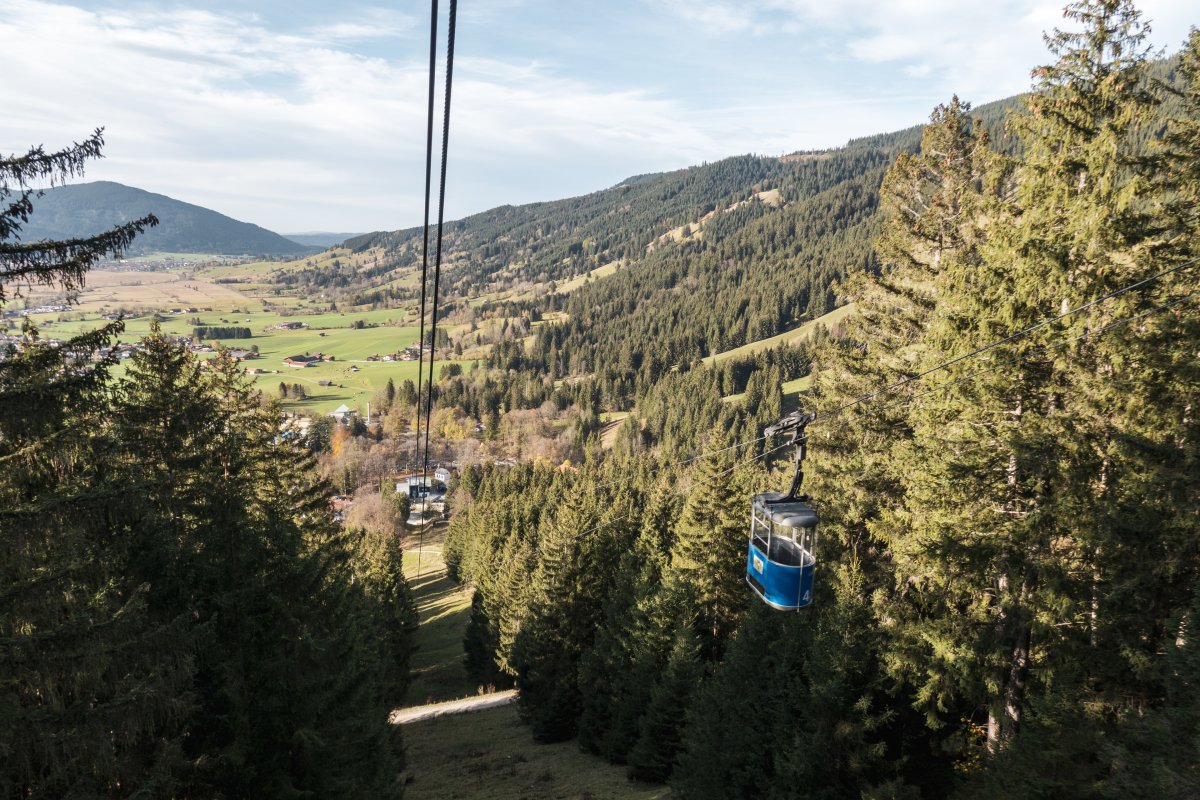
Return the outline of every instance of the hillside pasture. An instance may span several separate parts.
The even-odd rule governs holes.
[[[702,359],[704,363],[709,365],[733,358],[749,357],[759,352],[775,348],[781,345],[791,345],[810,337],[819,324],[831,330],[853,311],[853,303],[838,308],[816,319],[805,323],[797,328],[775,336],[754,342]]]
[[[552,744],[535,744],[529,728],[520,721],[516,707],[509,705],[487,710],[432,719],[405,725],[409,783],[404,790],[408,800],[449,800],[453,798],[486,797],[492,800],[519,800],[542,798],[629,800],[665,800],[673,795],[667,786],[630,781],[623,768],[583,752],[575,741]]]
[[[590,280],[595,280],[609,276],[620,270],[624,265],[623,261],[618,260],[598,267],[582,275],[576,276],[556,286],[555,293],[560,294],[568,294],[582,287]]]

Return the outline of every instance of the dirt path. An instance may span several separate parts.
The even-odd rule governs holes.
[[[391,724],[401,725],[451,714],[459,714],[490,709],[509,704],[516,700],[516,690],[507,690],[454,701],[396,709],[388,716]]]

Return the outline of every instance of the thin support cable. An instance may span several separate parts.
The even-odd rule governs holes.
[[[1129,285],[1049,319],[1043,320],[1029,327],[963,355],[937,365],[919,374],[853,399],[829,412],[819,413],[814,422],[823,421],[861,403],[903,387],[934,373],[1007,343],[1017,340],[1032,332],[1078,312],[1153,282],[1164,276],[1186,269],[1200,262],[1200,258],[1195,258]],[[684,466],[699,460],[761,442],[770,437],[764,436],[697,455],[677,462],[673,462],[651,470],[651,475],[673,466]],[[1110,324],[1104,328],[1052,346],[1060,346],[1101,332],[1115,326]],[[604,488],[628,482],[628,479],[618,479],[595,487]],[[909,401],[901,401],[876,408],[880,411]],[[1138,315],[1115,324],[1129,323],[1145,315]],[[1173,303],[1147,312],[1152,313],[1177,304]],[[999,364],[1016,363],[1021,358]],[[994,368],[982,369],[979,374]],[[961,382],[964,378],[945,385]]]
[[[685,499],[699,487],[741,468],[793,444],[789,441],[765,451],[748,459],[738,462],[727,468],[692,485],[684,494]],[[579,540],[601,529],[633,516],[634,512],[630,511],[620,516],[598,524],[573,537],[573,541]]]
[[[911,403],[918,399],[1003,367],[1024,362],[1041,354],[1096,336],[1178,306],[1197,296],[1200,292],[1193,292],[1132,316],[1113,321],[1093,331],[1046,345],[1027,355],[1006,360],[990,366],[976,370],[966,375],[909,397],[879,406],[869,407],[851,419],[861,418],[869,413],[880,413],[886,410]],[[771,437],[765,436],[701,454],[651,470],[649,474],[656,474],[669,467],[687,465],[701,459],[761,442]],[[1096,303],[1131,290],[1172,272],[1177,271],[1200,261],[1196,259],[1126,287],[1091,303]],[[886,388],[849,401],[837,410],[817,417],[818,421],[887,391]],[[968,354],[939,365],[895,386],[895,388],[930,374],[972,356]],[[596,490],[631,482],[630,477],[599,484]],[[1034,329],[1030,328],[1008,338],[1012,340]],[[1034,327],[1045,325],[1055,320],[1046,320]],[[780,448],[773,448],[762,455],[768,454]],[[975,354],[984,352],[987,348],[981,348]]]
[[[764,441],[771,437],[761,436],[754,439],[741,442],[718,449],[701,453],[682,460],[665,464],[650,470],[648,474],[656,474],[670,467],[679,467],[686,466],[702,459],[709,458],[727,452],[740,449]],[[623,478],[596,485],[594,489],[602,489],[628,482],[629,478]]]
[[[1094,299],[1051,318],[1045,319],[1028,327],[912,376],[850,401],[830,411],[818,415],[815,421],[834,416],[858,404],[903,387],[931,374],[1000,346],[1017,340],[1033,332],[1093,306],[1151,283],[1165,276],[1191,267],[1200,262],[1200,258],[1195,258]]]
[[[421,287],[419,318],[417,402],[416,407],[415,455],[419,461],[421,441],[421,418],[424,341],[424,329],[428,267],[429,232],[432,185],[433,139],[434,122],[438,5],[438,0],[431,0],[431,15],[428,81],[427,136],[426,156]],[[417,578],[421,576],[423,548],[424,525],[419,535]]]
[[[441,165],[433,289],[433,297],[431,321],[431,354],[429,364],[429,377],[427,383],[429,390],[429,401],[426,406],[425,447],[422,477],[423,485],[428,471],[430,430],[433,401],[433,382],[436,347],[437,316],[439,301],[440,275],[443,254],[444,208],[447,168],[454,52],[456,25],[457,0],[450,0],[449,10],[442,142]]]
[[[978,370],[953,381],[929,389],[911,397],[884,406],[865,409],[860,416],[873,412],[879,412],[892,407],[909,404],[925,396],[963,382],[973,377],[993,371],[1002,367],[1025,361],[1051,350],[1060,348],[1076,342],[1101,335],[1123,326],[1179,306],[1198,296],[1200,292],[1194,292],[1129,317],[1114,321],[1096,330],[1040,348],[1032,354],[1003,362]],[[741,467],[768,456],[793,443],[786,442],[738,463],[692,485],[684,494],[685,498],[701,486],[726,475]],[[576,535],[573,540],[579,540],[609,526],[634,516],[632,511],[593,526]]]
[[[1104,334],[1115,329],[1176,307],[1200,295],[1198,292],[1192,292],[1169,302],[1144,311],[1130,317],[1121,318],[1099,328],[1071,338],[1052,343],[1038,349],[1027,355],[1013,358],[976,370],[961,377],[936,386],[901,400],[879,406],[869,406],[851,419],[859,418],[872,413],[881,413],[892,408],[908,404],[928,395],[962,383],[975,377],[994,371],[1003,367],[1026,362],[1038,356],[1074,343]]]

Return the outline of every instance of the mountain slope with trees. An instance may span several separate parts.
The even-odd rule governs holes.
[[[1029,327],[1030,333],[812,425],[806,486],[822,515],[816,604],[801,614],[778,613],[759,604],[744,584],[747,504],[754,492],[781,485],[788,475],[763,467],[773,443],[756,441],[763,424],[779,417],[778,365],[760,364],[738,403],[722,401],[723,370],[698,366],[665,371],[640,395],[611,455],[592,454],[576,472],[535,465],[471,470],[464,476],[446,547],[447,562],[476,592],[467,649],[478,675],[510,675],[535,738],[569,740],[628,767],[633,778],[669,781],[680,797],[1145,797],[1190,798],[1200,793],[1200,638],[1200,490],[1194,478],[1200,458],[1197,275],[1200,271],[1200,32],[1193,33],[1178,63],[1178,95],[1155,83],[1139,15],[1125,0],[1088,0],[1067,7],[1067,29],[1047,37],[1053,62],[1035,71],[1035,88],[1009,118],[1003,141],[956,97],[934,111],[918,145],[882,169],[872,259],[848,264],[839,294],[856,305],[839,331],[815,338],[806,348],[814,380],[804,403],[824,414]],[[637,305],[623,307],[642,345]]]

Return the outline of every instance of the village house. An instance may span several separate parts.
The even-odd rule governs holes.
[[[447,490],[446,483],[437,479],[434,475],[421,476],[420,473],[406,476],[401,476],[396,480],[395,489],[397,493],[407,494],[413,500],[423,499],[433,502],[443,500]]]
[[[327,416],[333,417],[339,424],[347,424],[353,417],[357,416],[357,412],[349,408],[346,404],[342,404]]]

